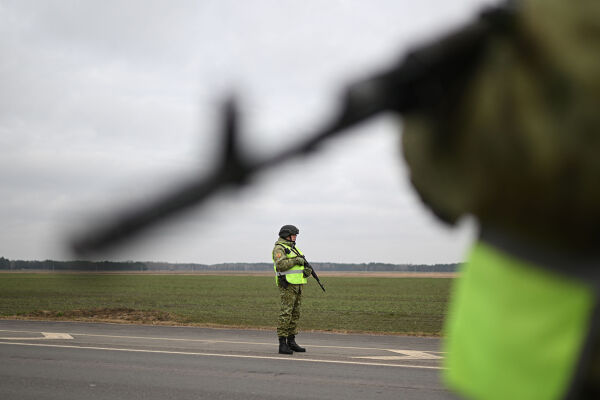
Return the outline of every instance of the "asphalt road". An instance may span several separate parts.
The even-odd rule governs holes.
[[[0,320],[0,399],[150,399],[345,399],[455,399],[440,383],[442,353],[439,353],[440,339],[394,336],[354,335],[319,333],[301,333],[297,338],[298,343],[307,348],[307,352],[279,356],[277,339],[272,331],[86,323]]]

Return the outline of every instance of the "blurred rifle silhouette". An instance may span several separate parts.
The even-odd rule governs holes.
[[[209,175],[189,182],[171,193],[167,193],[146,207],[120,216],[110,223],[79,236],[72,244],[73,250],[80,256],[102,251],[121,243],[166,218],[205,201],[208,197],[228,186],[241,187],[254,175],[261,171],[287,161],[297,156],[310,154],[325,140],[333,137],[348,128],[383,112],[403,113],[418,110],[436,114],[445,112],[455,100],[453,96],[470,73],[477,65],[477,60],[484,51],[489,40],[495,36],[510,34],[514,17],[514,11],[510,4],[487,9],[473,22],[435,42],[410,52],[389,70],[349,86],[343,95],[341,109],[331,121],[298,146],[283,151],[261,160],[253,160],[241,151],[238,144],[239,131],[238,112],[235,98],[228,99],[222,107],[224,149],[221,160]]]

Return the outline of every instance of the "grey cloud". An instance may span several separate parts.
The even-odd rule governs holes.
[[[407,1],[341,2],[263,0],[245,4],[231,1],[168,1],[39,2],[5,1],[0,4],[0,144],[4,153],[0,160],[0,218],[13,229],[0,231],[0,256],[15,258],[66,258],[63,235],[87,225],[98,214],[102,219],[123,203],[129,208],[170,188],[181,178],[204,174],[218,150],[218,102],[229,90],[240,90],[245,127],[243,145],[258,157],[296,143],[335,110],[338,91],[343,85],[393,60],[412,43],[468,18],[483,1],[475,0],[459,4],[430,0],[416,3]],[[384,119],[327,144],[317,155],[264,174],[246,191],[217,197],[203,210],[186,213],[165,226],[154,229],[147,242],[142,241],[113,256],[129,259],[210,262],[266,260],[278,225],[293,222],[303,226],[302,244],[320,260],[404,262],[404,260],[458,259],[472,230],[468,227],[452,232],[436,223],[411,191],[399,155],[397,126]],[[230,251],[231,235],[239,235],[239,250]],[[328,254],[329,245],[340,249],[341,255]]]

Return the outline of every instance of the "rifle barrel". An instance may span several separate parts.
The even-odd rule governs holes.
[[[305,265],[311,268],[311,274],[315,279],[323,291],[323,292],[327,292],[326,291],[317,274],[315,270],[309,262],[304,257],[305,263]]]

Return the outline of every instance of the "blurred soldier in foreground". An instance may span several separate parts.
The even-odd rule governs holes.
[[[425,203],[444,221],[451,223],[466,215],[476,216],[480,227],[480,238],[474,246],[455,286],[446,327],[446,364],[445,379],[449,386],[467,398],[500,399],[600,398],[600,311],[599,304],[600,282],[600,65],[600,3],[594,1],[527,0],[516,3],[514,25],[509,33],[492,37],[464,83],[452,93],[444,93],[443,106],[434,110],[418,110],[403,115],[403,151],[411,172],[411,180]]]
[[[305,348],[300,347],[295,341],[295,336],[298,332],[297,325],[300,315],[300,311],[303,285],[307,283],[307,279],[311,274],[311,268],[306,266],[302,252],[294,245],[299,232],[298,228],[292,225],[283,225],[279,232],[279,238],[275,244],[272,254],[276,276],[276,282],[280,293],[281,307],[278,321],[277,332],[279,340],[279,354],[290,354],[294,352],[306,352]]]

